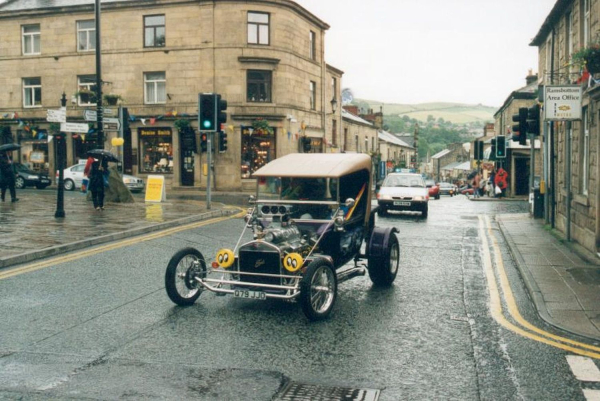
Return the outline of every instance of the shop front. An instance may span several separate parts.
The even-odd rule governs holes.
[[[139,172],[150,174],[169,174],[173,173],[173,135],[171,127],[138,127],[139,161]]]
[[[18,161],[15,156],[15,160],[26,166],[31,170],[38,173],[49,175],[49,160],[48,137],[48,131],[40,129],[36,130],[31,129],[30,131],[18,130],[17,133],[18,142],[21,146],[18,153]]]
[[[242,179],[251,178],[252,173],[264,165],[273,160],[277,157],[276,152],[276,140],[277,130],[275,127],[268,130],[253,129],[252,127],[242,126],[241,129],[242,134],[241,153],[241,175]]]

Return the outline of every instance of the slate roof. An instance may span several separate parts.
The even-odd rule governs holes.
[[[441,151],[430,157],[433,159],[437,159],[442,157],[446,155],[451,152],[449,149],[445,149]]]
[[[361,118],[361,117],[355,115],[349,112],[342,108],[341,112],[342,118],[355,122],[360,123],[366,125],[372,126],[374,125],[370,122]]]
[[[378,137],[380,140],[400,146],[408,148],[414,148],[408,144],[394,135],[388,132],[381,130],[378,133]]]

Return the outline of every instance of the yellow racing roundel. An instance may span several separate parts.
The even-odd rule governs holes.
[[[229,249],[222,249],[217,252],[216,258],[217,264],[218,262],[219,267],[226,269],[232,266],[234,262],[235,259],[233,251]]]
[[[284,256],[283,264],[286,270],[292,273],[293,273],[299,270],[302,266],[304,261],[301,255],[297,253],[291,253]]]

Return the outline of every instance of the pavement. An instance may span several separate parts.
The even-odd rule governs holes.
[[[56,204],[56,191],[50,190],[38,191],[35,196],[28,196],[26,191],[17,191],[20,201],[15,203],[8,202],[0,203],[0,269],[101,244],[212,218],[236,214],[246,206],[249,193],[235,193],[215,192],[211,193],[211,209],[206,208],[206,193],[201,191],[167,191],[167,201],[160,203],[145,203],[142,195],[135,196],[136,203],[107,203],[104,211],[96,211],[84,195],[77,193],[66,193],[64,202],[65,218],[55,218]],[[551,325],[594,341],[600,341],[600,260],[597,256],[561,239],[557,233],[547,229],[541,219],[533,219],[527,214],[501,214],[496,216],[501,231],[540,316]],[[495,201],[495,198],[470,198],[474,201]]]

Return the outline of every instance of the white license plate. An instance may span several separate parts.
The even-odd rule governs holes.
[[[392,203],[396,206],[411,206],[411,202],[407,201],[395,201]]]
[[[266,295],[263,291],[243,290],[236,289],[235,291],[234,289],[234,297],[250,299],[266,300],[267,299]]]

